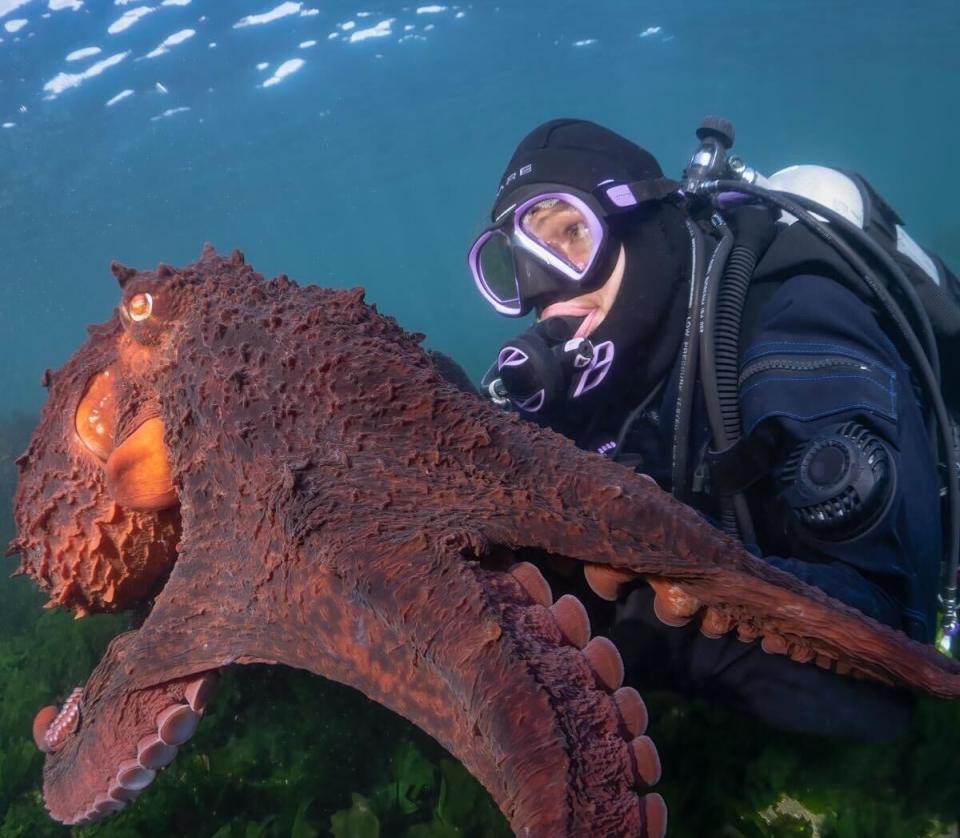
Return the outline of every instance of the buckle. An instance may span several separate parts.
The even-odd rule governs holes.
[[[664,177],[659,178],[642,180],[626,183],[605,183],[598,186],[594,191],[594,195],[607,207],[612,211],[622,211],[631,209],[645,203],[664,200],[681,191],[680,182]]]

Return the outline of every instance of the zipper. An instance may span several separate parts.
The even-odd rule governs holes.
[[[861,361],[845,356],[829,356],[813,358],[794,355],[770,355],[749,363],[739,375],[738,386],[742,387],[747,380],[757,374],[770,370],[778,370],[803,372],[824,369],[852,369],[860,371],[869,371],[870,367]]]

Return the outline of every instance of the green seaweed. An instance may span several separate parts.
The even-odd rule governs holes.
[[[331,830],[334,838],[379,838],[380,832],[380,826],[379,819],[370,807],[369,802],[362,795],[356,793],[352,795],[353,804],[350,809],[341,810],[331,815]]]
[[[97,826],[74,830],[78,836],[129,838],[162,834],[249,838],[381,835],[402,838],[498,838],[511,832],[486,791],[442,748],[420,730],[354,691],[310,674],[281,667],[251,666],[229,668],[196,736],[133,807]],[[664,692],[645,693],[652,716],[651,733],[661,753],[665,776],[659,788],[670,808],[671,838],[718,836],[741,838],[814,836],[809,819],[776,808],[787,799],[817,818],[822,838],[898,838],[941,835],[960,818],[960,785],[956,779],[960,749],[960,702],[921,700],[912,728],[900,741],[885,745],[852,745],[776,732],[751,719]],[[42,609],[44,599],[26,579],[0,577],[0,838],[62,836],[70,831],[50,820],[40,797],[42,761],[30,734],[32,717],[41,706],[61,700],[72,687],[85,681],[112,637],[128,625],[124,617],[89,617],[75,622],[68,614]],[[33,420],[0,417],[0,490],[3,494],[0,539],[12,536],[9,503],[15,480],[13,458],[23,449]]]

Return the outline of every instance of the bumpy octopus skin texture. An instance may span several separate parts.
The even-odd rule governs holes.
[[[207,246],[196,265],[141,273],[115,264],[122,304],[58,372],[45,375],[50,397],[20,467],[15,507],[21,568],[50,594],[50,602],[83,613],[138,608],[147,613],[139,629],[117,636],[86,684],[60,708],[43,708],[33,726],[36,743],[47,752],[43,792],[51,816],[66,823],[87,824],[129,805],[193,733],[221,667],[236,663],[284,663],[351,685],[431,733],[485,785],[519,836],[661,836],[667,827],[664,800],[649,790],[661,771],[640,695],[622,683],[623,665],[610,640],[591,636],[586,610],[576,595],[554,599],[541,568],[583,569],[584,595],[613,600],[621,585],[643,577],[655,588],[657,613],[668,624],[697,620],[707,635],[731,633],[803,662],[946,697],[960,696],[960,666],[757,559],[644,478],[462,391],[445,379],[417,337],[364,303],[362,290],[335,291],[259,276],[237,251],[224,259]]]

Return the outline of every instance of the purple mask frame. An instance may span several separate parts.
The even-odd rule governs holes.
[[[494,236],[504,236],[509,247],[519,247],[564,280],[575,284],[582,281],[596,261],[606,239],[606,229],[597,212],[579,197],[569,192],[553,191],[538,194],[504,211],[499,220],[476,239],[469,252],[468,261],[476,286],[485,299],[500,313],[509,316],[520,316],[525,312],[515,264],[513,280],[515,295],[506,299],[497,294],[484,276],[480,261],[480,255],[483,248]],[[591,237],[591,252],[585,265],[581,270],[558,255],[524,230],[521,220],[529,209],[540,202],[553,199],[562,200],[580,212],[587,224]]]

